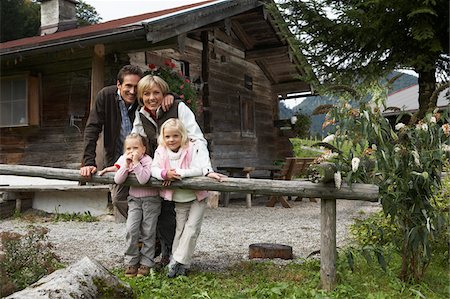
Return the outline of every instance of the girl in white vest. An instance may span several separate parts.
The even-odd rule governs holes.
[[[158,141],[158,147],[155,153],[152,165],[152,176],[163,181],[164,186],[170,185],[171,181],[177,180],[181,180],[186,177],[203,176],[203,169],[210,164],[209,153],[205,146],[199,146],[199,143],[193,143],[189,141],[188,135],[185,127],[181,121],[177,119],[171,118],[162,124]],[[176,232],[172,247],[172,254],[169,266],[168,277],[172,278],[181,275],[186,275],[186,271],[190,266],[197,239],[200,232],[208,195],[207,191],[197,191],[181,189],[172,190],[168,189],[161,189],[160,194],[164,199],[175,202],[176,220]]]

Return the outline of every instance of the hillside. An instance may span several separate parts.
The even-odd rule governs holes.
[[[311,124],[310,135],[313,136],[317,135],[322,136],[327,134],[322,131],[322,124],[324,119],[324,115],[320,115],[312,116],[311,115],[315,108],[321,105],[328,104],[333,104],[334,100],[330,97],[322,96],[310,96],[305,98],[305,100],[296,106],[290,109],[280,102],[280,119],[285,119],[289,118],[293,115],[299,113],[305,114],[311,116]],[[397,91],[413,85],[417,84],[417,77],[408,74],[404,74],[396,80],[393,85],[389,93],[393,93]],[[400,73],[395,71],[392,75],[388,76],[388,80],[389,79]]]

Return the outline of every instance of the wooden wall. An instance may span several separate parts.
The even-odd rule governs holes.
[[[208,53],[209,61],[208,102],[209,108],[205,107],[206,112],[197,111],[198,121],[202,129],[208,128],[205,135],[208,140],[213,166],[240,165],[271,165],[275,159],[284,159],[286,149],[290,150],[290,144],[287,138],[281,137],[278,129],[274,127],[273,122],[277,118],[278,102],[269,82],[262,71],[256,64],[244,59],[244,52],[239,46],[238,40],[224,38],[225,34],[216,29],[208,31]],[[81,163],[84,126],[89,114],[90,89],[93,48],[72,49],[36,56],[18,61],[2,61],[2,76],[24,72],[39,76],[41,85],[39,106],[41,111],[40,125],[16,128],[0,128],[0,163],[37,165],[59,167],[78,168]],[[146,49],[149,53],[189,62],[190,77],[194,79],[202,77],[202,54],[203,46],[200,34],[196,33],[184,39],[165,44],[162,50]],[[117,50],[109,44],[105,60],[105,85],[115,84],[117,71],[125,64],[129,62],[128,50]],[[239,98],[251,99],[254,103],[255,134],[251,135],[241,133],[240,104]],[[251,76],[253,84],[251,91],[244,86],[244,75]],[[71,114],[77,119],[72,126],[70,122]]]
[[[270,83],[260,68],[254,63],[245,60],[243,51],[236,45],[239,41],[223,41],[224,32],[216,35],[218,29],[209,32],[209,79],[208,83],[209,91],[208,102],[210,106],[208,119],[204,117],[206,112],[197,111],[197,118],[208,140],[212,162],[214,166],[244,165],[271,165],[276,159],[284,159],[292,150],[292,146],[287,138],[280,136],[280,130],[274,127],[273,121],[278,118],[278,102],[275,95],[272,91]],[[182,49],[176,50],[167,50],[148,51],[147,57],[159,56],[188,61],[190,69],[190,76],[194,80],[202,75],[202,42],[194,37],[184,40]],[[255,113],[255,135],[249,136],[241,133],[240,104],[240,98],[246,98],[254,101]],[[244,75],[252,77],[253,87],[251,91],[244,86]],[[205,130],[205,120],[210,131]],[[204,95],[200,93],[200,98]]]
[[[58,167],[78,167],[81,160],[82,140],[81,131],[87,117],[89,98],[90,74],[91,59],[89,51],[64,51],[62,52],[45,54],[13,62],[2,62],[2,75],[28,73],[38,76],[40,84],[38,100],[39,100],[39,124],[34,126],[0,129],[0,163],[36,165]],[[80,128],[70,125],[70,118],[71,114],[80,120],[73,123]]]

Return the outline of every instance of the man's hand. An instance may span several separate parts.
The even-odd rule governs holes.
[[[223,182],[227,176],[220,173],[212,172],[211,172],[207,174],[207,177],[215,179],[220,182]]]
[[[95,166],[85,166],[80,168],[80,175],[85,178],[91,178],[92,174],[96,173],[97,169]]]
[[[167,94],[163,99],[161,106],[164,112],[168,111],[171,107],[173,104],[174,100],[174,96],[170,94]]]

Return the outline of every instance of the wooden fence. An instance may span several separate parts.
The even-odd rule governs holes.
[[[248,193],[266,195],[279,195],[315,198],[321,198],[321,244],[320,248],[321,266],[320,270],[321,282],[321,287],[326,290],[333,290],[336,284],[336,261],[337,257],[336,244],[336,199],[378,201],[378,186],[366,184],[354,184],[350,187],[344,184],[340,189],[336,189],[333,183],[327,184],[304,181],[292,181],[238,178],[228,178],[222,183],[206,177],[184,178],[182,181],[173,182],[169,188],[176,189],[176,188],[187,189]],[[15,175],[77,181],[84,181],[77,170],[33,166],[0,164],[0,175]],[[114,184],[114,173],[108,173],[103,176],[93,175],[90,182],[101,184]],[[161,181],[151,179],[146,185],[153,188],[162,188]],[[128,185],[139,185],[135,177],[130,176],[124,184]],[[9,187],[2,187],[2,191],[7,191]]]

